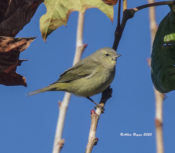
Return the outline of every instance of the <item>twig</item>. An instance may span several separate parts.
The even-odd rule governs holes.
[[[166,5],[171,5],[175,4],[175,1],[164,1],[160,2],[155,2],[143,5],[139,6],[133,9],[136,11],[137,11],[141,10],[145,8],[157,6]]]
[[[55,138],[53,148],[53,153],[60,153],[61,150],[64,144],[64,139],[62,139],[63,130],[64,126],[64,123],[66,115],[67,110],[71,96],[71,94],[69,93],[65,93],[62,103],[60,105],[60,110],[59,112],[57,124]],[[84,17],[84,13],[86,12],[79,12],[78,20],[77,31],[76,51],[75,54],[73,64],[73,65],[77,63],[79,61],[84,50],[87,45],[83,44],[83,33]]]
[[[91,124],[89,134],[87,147],[86,145],[86,152],[84,153],[91,153],[94,145],[96,145],[98,141],[98,138],[96,138],[96,131],[98,123],[99,118],[100,116],[100,112],[98,115],[93,109],[91,112]]]
[[[151,47],[152,45],[157,31],[157,26],[155,14],[155,7],[150,7],[149,10],[150,26],[151,34]],[[155,0],[148,0],[148,3],[154,3]]]
[[[127,8],[127,0],[123,0],[123,10],[124,12]]]
[[[156,147],[157,153],[164,153],[163,136],[163,114],[162,116],[163,112],[163,104],[165,96],[164,94],[159,92],[159,91],[154,88],[155,100],[155,120],[156,136]],[[157,26],[155,16],[155,9],[154,7],[150,7],[149,10],[150,23],[151,37],[151,43],[152,41],[151,46],[152,46],[156,33],[157,29]],[[154,0],[148,0],[148,3],[154,3]],[[151,63],[150,61],[149,63]]]
[[[118,9],[118,14],[117,27],[120,28],[120,23],[121,11],[121,0],[119,0]]]
[[[99,119],[101,115],[104,112],[104,108],[105,104],[109,98],[110,98],[112,93],[112,89],[109,87],[102,93],[102,97],[100,101],[100,104],[97,106],[95,112],[93,109],[91,112],[91,124],[89,133],[88,142],[86,148],[86,152],[84,153],[91,153],[94,146],[95,145],[97,144],[98,140],[98,138],[96,138],[96,131]]]
[[[165,97],[166,96],[155,89],[154,90],[155,95],[156,107],[155,123],[156,131],[156,143],[157,153],[164,153],[163,137],[163,104]]]
[[[121,39],[122,34],[124,30],[126,24],[128,20],[129,19],[133,17],[134,17],[135,13],[145,8],[156,6],[165,5],[171,5],[175,4],[175,1],[164,1],[160,2],[157,2],[143,5],[130,9],[126,9],[123,13],[122,21],[120,26],[121,27],[117,26],[115,32],[115,36],[114,40],[115,38],[113,45],[113,49],[116,50],[117,50],[119,43]]]

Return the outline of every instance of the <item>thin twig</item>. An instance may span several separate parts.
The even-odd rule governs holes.
[[[123,0],[123,10],[124,12],[127,8],[127,0]]]
[[[98,123],[98,122],[100,115],[101,114],[97,114],[93,109],[91,112],[91,124],[89,134],[87,147],[86,145],[86,152],[84,153],[91,153],[94,145],[96,145],[98,140],[96,137],[96,131]]]
[[[101,115],[104,111],[104,108],[105,104],[109,98],[110,98],[112,93],[112,90],[109,86],[102,94],[101,101],[100,99],[100,104],[97,106],[95,112],[93,109],[91,112],[91,124],[89,133],[88,142],[86,148],[86,152],[84,153],[91,153],[94,146],[95,145],[97,144],[98,140],[98,138],[96,138],[96,131],[98,124],[99,119]]]
[[[133,17],[134,17],[135,13],[145,8],[156,6],[165,5],[171,5],[175,4],[175,1],[163,1],[161,2],[157,2],[143,5],[130,9],[126,9],[123,13],[122,21],[120,27],[118,25],[116,28],[114,41],[113,45],[113,49],[116,50],[117,50],[119,43],[121,39],[122,34],[124,30],[126,24],[128,20],[129,19]]]
[[[150,7],[149,10],[150,26],[151,34],[151,47],[152,45],[157,31],[157,26],[155,14],[155,7]],[[156,1],[154,0],[148,0],[148,3],[153,3]]]
[[[160,2],[155,2],[143,5],[139,6],[133,9],[136,11],[137,11],[141,10],[145,8],[157,6],[166,5],[171,5],[175,4],[175,1],[164,1]]]
[[[60,110],[59,112],[57,124],[55,138],[53,148],[53,153],[60,153],[61,150],[64,144],[64,139],[62,137],[63,132],[64,124],[65,119],[67,110],[71,96],[71,94],[69,93],[65,93],[62,103],[60,105]],[[84,17],[84,12],[79,12],[78,20],[77,31],[76,51],[75,54],[73,64],[73,65],[77,63],[79,61],[86,46],[87,45],[83,44],[83,35]]]
[[[164,94],[159,92],[159,91],[154,88],[155,100],[155,120],[156,136],[156,147],[157,153],[164,153],[163,136],[163,125],[162,127],[163,123],[163,104],[165,96]],[[157,27],[155,15],[155,7],[150,7],[149,10],[150,23],[151,39],[151,43],[152,41],[151,46],[152,46],[157,30]],[[152,0],[148,0],[148,3],[153,3],[156,1]],[[150,61],[149,63],[151,63]]]
[[[120,23],[121,11],[121,0],[119,0],[118,9],[118,14],[117,27],[120,27]]]
[[[114,37],[115,41],[114,39],[113,47],[111,47],[115,50],[117,50],[119,43],[121,39],[121,37],[123,33],[125,26],[128,20],[129,19],[133,17],[135,13],[136,12],[132,9],[128,9],[130,10],[125,10],[123,13],[123,15],[121,25],[116,27],[115,34],[115,39]]]
[[[165,97],[165,95],[161,93],[155,89],[154,88],[155,97],[156,107],[155,105],[156,109],[155,121],[156,133],[156,143],[157,153],[164,153],[163,137],[163,104]]]

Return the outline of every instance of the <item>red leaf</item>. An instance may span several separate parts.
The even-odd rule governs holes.
[[[0,72],[0,84],[3,84],[9,86],[13,86],[20,85],[27,86],[25,78],[19,74],[15,73],[17,72],[6,73],[2,72],[1,74]]]
[[[25,50],[35,38],[20,38],[6,37],[0,36],[0,84],[9,85],[7,86],[14,85],[22,85],[27,86],[26,81],[24,77],[20,75],[15,72],[17,67],[17,66],[21,65],[22,62],[26,60],[19,60],[19,56],[21,52]]]

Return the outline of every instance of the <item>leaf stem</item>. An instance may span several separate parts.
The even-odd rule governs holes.
[[[64,139],[62,137],[63,133],[64,123],[67,111],[67,110],[71,96],[71,94],[66,92],[63,99],[62,103],[60,103],[59,108],[60,106],[60,111],[59,111],[57,124],[55,138],[53,148],[53,152],[51,153],[60,153],[61,150],[64,144]],[[83,36],[84,18],[84,13],[86,12],[79,12],[78,20],[77,31],[76,49],[74,58],[73,65],[77,63],[80,59],[86,46],[88,45],[84,44],[83,43]]]

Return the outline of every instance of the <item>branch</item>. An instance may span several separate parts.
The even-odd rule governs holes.
[[[124,12],[127,8],[127,0],[123,0],[123,10]]]
[[[120,23],[121,11],[121,0],[119,0],[118,9],[118,14],[117,27],[120,27]]]
[[[157,26],[155,14],[155,7],[150,7],[149,10],[150,25],[150,31],[151,29],[150,33],[151,31],[151,47],[152,45],[157,31]],[[152,3],[155,1],[153,0],[148,0],[148,3]]]
[[[143,5],[139,6],[133,9],[136,11],[137,11],[141,10],[145,8],[157,6],[166,5],[174,5],[175,3],[175,1],[164,1],[160,2],[155,2]]]
[[[115,36],[113,46],[112,48],[115,50],[117,50],[122,35],[126,24],[128,20],[129,19],[133,17],[134,17],[135,13],[140,10],[148,7],[162,5],[170,5],[175,4],[175,2],[173,1],[158,2],[144,5],[142,5],[132,9],[126,9],[127,7],[127,2],[128,1],[124,0],[124,10],[121,25],[120,22],[120,14],[121,4],[121,0],[119,0],[118,13],[118,21],[117,26],[115,32]],[[102,97],[100,103],[96,108],[96,111],[91,111],[91,125],[89,134],[88,143],[86,149],[86,153],[91,153],[94,145],[97,144],[98,138],[96,138],[96,131],[98,123],[100,116],[103,112],[104,111],[104,107],[108,99],[111,97],[112,93],[112,89],[109,87],[102,93]]]
[[[163,2],[158,2],[142,5],[135,8],[130,9],[126,9],[123,13],[123,15],[121,25],[117,25],[115,32],[115,36],[114,40],[115,38],[113,45],[113,49],[116,50],[117,50],[119,43],[121,39],[122,34],[124,30],[126,24],[128,20],[129,19],[134,17],[135,13],[145,8],[156,6],[165,5],[174,5],[175,3],[175,1],[161,1]]]
[[[100,101],[100,104],[97,106],[95,112],[93,109],[91,112],[91,124],[89,134],[87,147],[86,145],[86,152],[84,153],[91,153],[94,146],[95,145],[97,144],[98,140],[98,138],[96,138],[96,131],[98,124],[99,119],[101,115],[104,111],[104,108],[105,104],[109,98],[110,98],[112,93],[112,89],[109,87],[102,93],[102,97]]]
[[[156,147],[157,153],[164,153],[163,136],[163,117],[162,116],[163,112],[163,104],[165,96],[164,94],[159,92],[159,91],[154,88],[155,100],[155,112],[156,112],[155,116],[155,120],[156,136]],[[155,9],[154,7],[150,7],[149,10],[150,23],[151,37],[151,41],[152,43],[150,44],[153,44],[153,41],[155,37],[157,29],[157,26],[155,16]],[[153,3],[155,1],[153,0],[148,0],[149,3]],[[151,63],[150,61],[149,63]]]
[[[155,89],[154,90],[155,95],[156,107],[155,123],[156,133],[156,143],[157,153],[164,153],[163,137],[163,104],[165,97],[166,96]]]
[[[100,116],[100,114],[97,114],[93,109],[91,112],[91,124],[89,134],[88,143],[86,147],[86,152],[84,153],[91,153],[94,145],[96,145],[98,141],[98,138],[96,138],[96,131],[98,123],[99,118]]]
[[[53,148],[53,153],[60,153],[61,150],[64,144],[64,139],[62,137],[64,125],[65,118],[66,116],[67,110],[71,96],[71,94],[69,93],[65,93],[62,103],[60,103],[60,110],[59,112],[57,124],[55,138]],[[80,59],[84,50],[87,45],[85,44],[83,44],[83,33],[84,17],[84,13],[86,12],[79,12],[78,22],[77,29],[77,35],[76,46],[76,50],[74,58],[73,65],[77,63]]]

